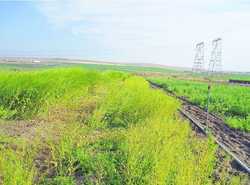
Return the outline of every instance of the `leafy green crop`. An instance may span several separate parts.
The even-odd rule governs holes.
[[[209,107],[210,111],[218,114],[225,119],[227,124],[234,128],[241,129],[241,130],[250,131],[250,123],[249,119],[250,115],[250,88],[248,87],[237,86],[222,84],[212,84],[210,103]],[[153,78],[149,80],[151,80],[162,86],[166,89],[171,91],[175,93],[179,96],[183,96],[187,98],[194,103],[201,106],[201,107],[205,108],[207,103],[207,92],[208,84],[202,82],[198,82],[183,80],[179,80],[163,78]]]

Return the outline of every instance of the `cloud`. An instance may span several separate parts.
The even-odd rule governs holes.
[[[191,0],[187,1],[181,0],[177,0],[173,1],[169,0],[128,0],[124,1],[120,0],[77,0],[73,1],[64,1],[42,2],[37,5],[42,14],[46,16],[51,25],[58,29],[65,29],[70,31],[72,35],[91,40],[92,46],[97,45],[104,52],[102,57],[100,52],[97,59],[105,60],[132,62],[146,62],[159,63],[168,65],[187,66],[191,67],[193,60],[195,42],[206,41],[206,49],[207,61],[209,60],[210,46],[210,41],[216,37],[223,37],[223,62],[226,70],[230,70],[234,69],[246,70],[246,66],[250,59],[249,45],[250,39],[248,35],[250,32],[250,7],[248,1],[224,0]],[[249,63],[247,70],[250,70]]]

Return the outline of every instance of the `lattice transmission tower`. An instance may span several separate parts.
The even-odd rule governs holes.
[[[196,43],[195,54],[194,62],[192,70],[194,72],[203,72],[205,69],[205,62],[204,58],[205,60],[204,56],[205,58],[204,54],[205,46],[204,42],[201,42],[197,44]]]
[[[209,63],[209,67],[208,72],[212,72],[210,73],[217,72],[221,72],[222,70],[222,40],[221,38],[217,38],[212,41],[212,48],[211,55]]]

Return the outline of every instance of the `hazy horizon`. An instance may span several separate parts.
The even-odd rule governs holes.
[[[221,37],[223,40],[223,69],[227,71],[250,71],[250,21],[250,2],[243,0],[208,0],[202,1],[194,0],[186,1],[178,0],[174,1],[154,0],[137,0],[136,2],[131,0],[124,1],[110,0],[100,2],[96,0],[92,0],[58,1],[55,0],[51,1],[8,1],[0,2],[0,39],[1,43],[0,48],[0,57],[36,57],[77,58],[85,60],[105,61],[110,62],[141,63],[159,64],[167,66],[188,67],[192,67],[195,52],[194,49],[196,43],[204,40],[206,49],[205,56],[208,64],[211,47],[211,42],[214,38]]]

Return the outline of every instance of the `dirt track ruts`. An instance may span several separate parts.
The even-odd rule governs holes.
[[[231,128],[226,125],[223,120],[213,115],[209,114],[208,118],[208,122],[206,124],[206,112],[200,108],[193,105],[191,105],[187,103],[183,103],[183,109],[190,114],[194,116],[197,121],[203,126],[208,129],[208,130],[217,140],[218,141],[223,144],[234,154],[243,162],[249,167],[250,165],[250,134],[241,132],[237,130]]]

